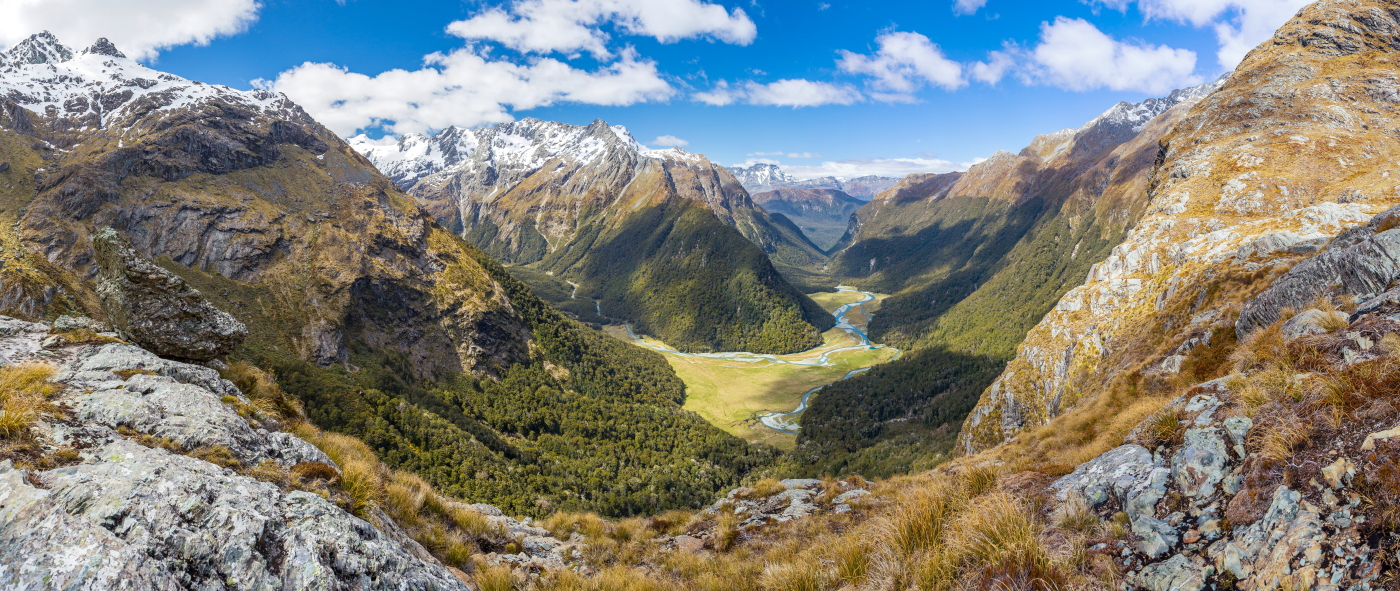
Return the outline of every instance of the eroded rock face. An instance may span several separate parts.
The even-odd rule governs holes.
[[[92,239],[99,269],[98,294],[107,317],[118,330],[143,347],[161,356],[198,361],[206,361],[227,356],[247,337],[247,328],[233,316],[214,307],[196,290],[179,277],[161,268],[138,252],[125,237],[112,228],[105,228]]]

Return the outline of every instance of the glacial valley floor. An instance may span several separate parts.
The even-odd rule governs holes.
[[[765,413],[791,411],[798,407],[806,392],[845,378],[852,372],[890,361],[899,355],[897,348],[859,348],[861,337],[840,327],[826,331],[823,346],[796,354],[776,356],[776,360],[721,358],[678,354],[659,340],[640,335],[631,335],[623,324],[604,328],[613,337],[661,351],[688,388],[684,409],[698,413],[709,422],[734,435],[753,443],[766,443],[789,451],[796,444],[796,435],[775,430],[762,424],[758,418]],[[830,312],[867,298],[864,292],[842,291],[808,295]],[[875,299],[848,309],[843,316],[854,328],[862,330],[884,295],[874,294]],[[787,423],[797,424],[798,415],[785,417]]]

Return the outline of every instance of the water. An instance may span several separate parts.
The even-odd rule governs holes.
[[[628,335],[639,345],[664,353],[680,356],[752,363],[784,364],[815,367],[829,367],[839,363],[830,359],[831,354],[847,351],[878,349],[892,349],[896,352],[894,359],[898,359],[902,351],[879,344],[872,344],[864,331],[852,324],[846,316],[854,308],[858,306],[865,312],[864,304],[875,300],[874,294],[839,285],[838,292],[860,293],[866,296],[861,300],[844,305],[832,312],[837,322],[836,327],[859,339],[860,344],[832,349],[812,358],[789,360],[770,354],[758,354],[749,352],[685,353],[642,341],[632,330],[630,324],[625,325]],[[811,395],[823,387],[819,386],[804,393],[797,408],[789,412],[775,412],[760,414],[759,419],[764,426],[783,433],[796,434],[800,427],[788,419],[805,411]],[[842,380],[867,371],[872,368],[862,368],[849,371]],[[867,320],[870,313],[866,312]]]

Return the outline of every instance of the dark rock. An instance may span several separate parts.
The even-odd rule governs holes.
[[[0,172],[4,172],[10,169],[10,164],[7,162],[0,162]]]
[[[123,58],[127,57],[114,46],[106,37],[99,39],[85,51],[85,53],[105,55],[113,57]]]
[[[159,267],[136,250],[127,239],[112,228],[104,228],[92,240],[99,270],[97,293],[110,323],[132,341],[161,356],[198,361],[206,361],[226,356],[247,337],[247,328],[231,315],[214,307],[196,290],[179,277]]]
[[[1332,241],[1323,252],[1295,266],[1263,292],[1245,305],[1236,324],[1236,335],[1242,340],[1254,330],[1268,326],[1278,320],[1284,308],[1303,309],[1319,296],[1376,294],[1382,292],[1400,276],[1400,229],[1393,229],[1400,221],[1400,205],[1377,215],[1368,224],[1348,230]]]

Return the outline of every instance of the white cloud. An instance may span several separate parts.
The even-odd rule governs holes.
[[[989,84],[996,84],[1010,71],[1016,67],[1016,61],[1017,47],[1009,44],[1006,51],[995,51],[989,52],[987,62],[975,62],[969,65],[969,74],[972,79]]]
[[[793,158],[818,158],[822,156],[819,153],[803,152],[801,153],[788,153],[786,157]]]
[[[515,0],[507,9],[491,8],[468,19],[454,22],[447,26],[448,33],[467,39],[483,39],[495,41],[521,52],[544,53],[558,52],[573,53],[585,51],[600,58],[612,55],[607,48],[609,36],[599,28],[609,22],[625,34],[652,37],[665,44],[688,38],[705,37],[733,44],[748,45],[756,37],[756,27],[742,9],[727,10],[722,6],[697,0]]]
[[[0,4],[0,46],[11,46],[38,32],[48,30],[66,44],[78,49],[85,47],[101,37],[106,37],[128,56],[137,59],[153,58],[162,50],[186,44],[204,45],[216,38],[240,33],[257,20],[260,3],[256,0],[143,0],[118,2],[110,0],[2,0]]]
[[[780,156],[786,154],[782,151],[774,151],[772,152],[756,152],[747,154],[747,156]]]
[[[1057,17],[1053,23],[1042,23],[1040,43],[1022,56],[1027,60],[1021,75],[1026,82],[1044,84],[1074,91],[1083,91],[1105,88],[1113,90],[1158,93],[1199,83],[1200,77],[1193,75],[1197,56],[1192,51],[1138,42],[1117,41],[1085,20]],[[988,64],[982,72],[989,79],[996,73],[996,66]],[[1000,56],[993,56],[990,64],[996,64]]]
[[[987,0],[954,0],[953,9],[953,13],[961,15],[969,15],[975,13],[986,4]]]
[[[960,64],[945,57],[940,48],[922,34],[911,32],[893,32],[880,35],[876,40],[881,48],[873,55],[864,55],[842,50],[837,65],[846,72],[871,76],[869,84],[874,91],[871,95],[879,100],[894,101],[904,101],[913,100],[911,94],[927,83],[939,86],[947,90],[954,90],[966,84]]]
[[[1198,27],[1210,26],[1215,31],[1219,45],[1217,59],[1222,68],[1233,69],[1250,50],[1271,37],[1275,31],[1313,0],[1138,0],[1138,7],[1148,19],[1170,20]],[[1096,0],[1097,4],[1124,11],[1133,0]]]
[[[850,105],[863,99],[861,93],[850,86],[802,79],[786,79],[766,84],[751,81],[733,85],[724,80],[718,81],[711,90],[694,93],[692,99],[715,106],[722,106],[738,103],[772,106],[809,107],[830,104]]]
[[[870,175],[901,177],[913,173],[942,173],[966,170],[980,159],[965,163],[959,163],[933,158],[866,158],[823,162],[819,165],[809,166],[780,166],[784,171],[801,180],[831,176],[842,178],[851,178]]]
[[[662,135],[652,140],[649,144],[652,145],[662,147],[681,147],[689,145],[689,142],[672,135]]]
[[[421,132],[453,125],[467,127],[513,120],[507,109],[528,109],[563,102],[618,106],[669,98],[676,92],[659,74],[653,61],[638,59],[634,51],[625,51],[618,61],[594,71],[579,70],[554,59],[539,59],[524,65],[489,58],[468,47],[448,54],[435,53],[425,57],[423,68],[411,71],[396,69],[370,77],[330,64],[309,62],[280,74],[274,82],[261,81],[262,85],[287,94],[322,123],[340,135],[348,135],[359,129],[379,127],[390,133]]]

